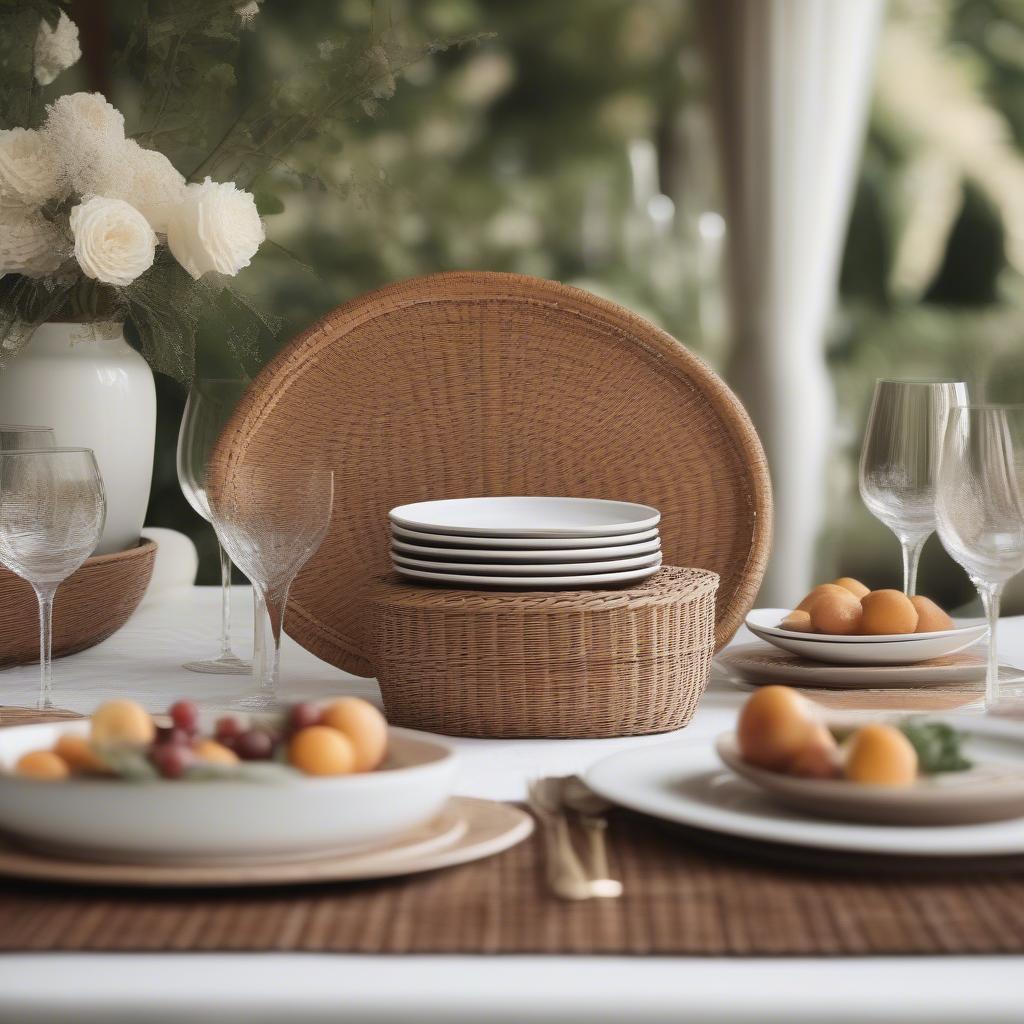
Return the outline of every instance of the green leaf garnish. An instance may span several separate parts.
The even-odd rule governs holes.
[[[898,726],[914,747],[918,755],[919,769],[922,774],[933,774],[966,770],[973,767],[973,763],[962,754],[963,735],[945,722],[927,722],[916,720],[906,720]]]

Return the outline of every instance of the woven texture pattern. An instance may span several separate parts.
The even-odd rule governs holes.
[[[153,540],[143,540],[137,547],[121,552],[90,558],[60,585],[56,593],[53,612],[53,653],[55,657],[65,656],[96,645],[121,628],[136,609],[144,594],[151,578],[157,546]],[[37,599],[30,583],[0,567],[0,666],[39,661],[39,616]]]
[[[378,580],[367,592],[367,641],[389,722],[447,734],[489,737],[598,737],[643,734],[681,728],[690,721],[708,682],[714,649],[714,603],[718,580],[714,572],[665,566],[656,575],[628,589],[522,593],[417,586],[392,575]]]
[[[770,484],[762,447],[743,408],[718,376],[670,336],[629,311],[585,292],[543,280],[507,274],[451,273],[402,282],[335,309],[292,342],[263,370],[237,409],[211,462],[211,487],[243,465],[330,465],[335,471],[335,508],[330,534],[293,585],[285,628],[298,642],[320,657],[359,675],[373,674],[360,635],[365,584],[389,569],[387,510],[404,502],[476,495],[574,495],[638,501],[658,506],[665,562],[710,569],[722,578],[717,600],[717,645],[731,638],[756,596],[768,554],[771,526]]]
[[[875,870],[865,876],[844,868],[779,867],[702,848],[691,834],[674,834],[638,816],[615,814],[609,830],[610,866],[626,887],[622,900],[567,904],[549,896],[544,887],[539,834],[501,855],[463,867],[388,882],[231,892],[227,894],[101,890],[0,882],[0,951],[282,951],[387,954],[549,954],[820,955],[1024,953],[1024,874],[1006,876],[991,869],[960,875]]]

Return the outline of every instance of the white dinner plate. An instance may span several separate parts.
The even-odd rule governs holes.
[[[945,656],[967,648],[987,635],[986,624],[976,624],[938,632],[876,636],[837,636],[796,632],[778,628],[778,623],[789,613],[789,609],[767,608],[754,610],[747,616],[746,625],[756,636],[780,648],[813,660],[836,664],[863,665],[892,665],[911,664]]]
[[[594,548],[635,543],[659,538],[659,531],[657,527],[631,534],[596,537],[553,538],[549,537],[491,537],[480,535],[469,537],[409,530],[392,523],[392,537],[412,542],[456,549],[485,547],[513,551],[527,551],[565,548],[568,543],[574,548]]]
[[[296,773],[274,773],[265,779],[170,780],[133,781],[84,777],[51,783],[7,774],[0,775],[0,830],[28,845],[77,851],[83,859],[189,863],[204,859],[270,860],[348,852],[383,842],[436,816],[450,795],[457,767],[454,750],[430,735],[399,728],[389,728],[389,751],[383,767],[373,772],[321,779]],[[87,734],[88,720],[0,729],[0,764],[7,770],[27,751],[50,748],[63,732]]]
[[[460,562],[497,562],[506,563],[521,562],[538,563],[587,562],[599,559],[626,558],[658,552],[660,548],[660,538],[656,537],[640,543],[599,547],[514,550],[506,550],[483,547],[468,547],[464,548],[433,546],[408,542],[397,536],[392,536],[392,546],[394,550],[408,557],[432,560],[456,560]]]
[[[592,574],[623,571],[661,563],[660,550],[636,557],[586,562],[513,564],[507,563],[478,563],[442,562],[409,557],[392,550],[391,555],[394,565],[429,571],[449,571],[486,578],[493,576],[555,576],[571,574]]]
[[[390,521],[406,529],[447,535],[466,536],[555,538],[562,537],[606,537],[630,534],[656,527],[661,518],[658,510],[650,506],[614,500],[546,496],[542,497],[478,497],[419,502],[396,507],[389,512]]]
[[[661,559],[649,566],[620,572],[557,576],[479,576],[443,571],[425,571],[396,564],[394,568],[399,574],[411,578],[439,583],[476,585],[487,587],[506,587],[528,589],[543,587],[564,587],[593,586],[601,584],[615,584],[641,580],[654,574],[660,569]]]
[[[721,764],[711,741],[706,738],[637,747],[602,759],[587,772],[586,781],[596,792],[612,802],[671,822],[732,836],[768,842],[830,850],[916,857],[980,857],[1024,853],[1024,818],[998,822],[949,826],[924,826],[876,825],[818,819],[789,809]],[[977,754],[1009,743],[1024,743],[1024,730],[1020,724],[987,721],[977,717],[945,715],[941,718],[961,729],[975,731],[981,739]],[[974,737],[965,749],[975,757]]]

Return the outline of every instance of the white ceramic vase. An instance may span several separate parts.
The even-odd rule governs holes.
[[[41,325],[21,351],[0,374],[0,422],[51,426],[59,446],[93,448],[102,475],[107,499],[107,520],[96,554],[105,554],[124,550],[138,543],[150,495],[153,468],[156,421],[156,395],[152,371],[142,356],[127,344],[120,324],[55,322]]]

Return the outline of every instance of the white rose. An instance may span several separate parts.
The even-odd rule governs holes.
[[[128,171],[123,156],[125,140],[123,115],[100,94],[80,92],[61,96],[47,107],[47,119],[41,132],[55,154],[64,191],[88,195],[101,194],[115,185],[127,181]]]
[[[0,130],[0,206],[11,205],[38,206],[59,194],[57,166],[52,149],[39,132],[19,127],[7,130]]]
[[[235,12],[242,24],[242,28],[251,29],[255,18],[259,13],[259,4],[258,0],[249,0],[249,2],[243,4],[236,8]]]
[[[142,213],[155,231],[165,234],[171,210],[181,199],[185,190],[185,179],[162,153],[141,147],[133,140],[126,140],[121,151],[119,172],[115,180],[104,181],[96,191],[105,196],[124,199]]]
[[[85,276],[116,286],[127,286],[152,265],[157,241],[155,234],[144,216],[124,200],[97,196],[73,208],[70,214],[70,222],[75,244],[75,256]]]
[[[17,273],[32,277],[39,277],[56,270],[63,261],[62,238],[58,229],[37,211],[0,206],[0,277],[8,273]]]
[[[41,20],[35,46],[35,78],[43,86],[52,83],[61,72],[76,63],[81,56],[78,26],[61,10],[56,26],[52,29],[45,19]]]
[[[196,280],[209,270],[233,276],[249,264],[266,235],[252,195],[230,183],[215,183],[208,176],[203,183],[188,185],[180,202],[172,210],[167,229],[167,241],[172,253],[185,270]]]

